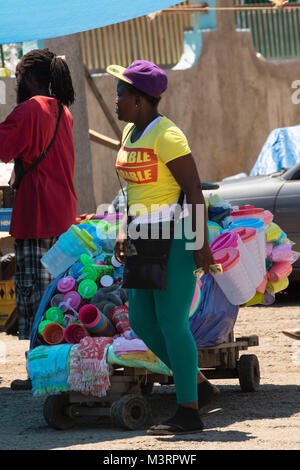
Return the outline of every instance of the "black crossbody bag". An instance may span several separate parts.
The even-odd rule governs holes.
[[[17,190],[19,187],[22,180],[24,176],[35,168],[36,168],[39,163],[45,158],[53,144],[55,140],[59,126],[60,121],[63,109],[63,105],[59,105],[59,112],[56,126],[54,135],[49,145],[40,157],[33,162],[35,163],[31,164],[25,171],[22,161],[19,157],[14,159],[14,167],[12,175],[8,184],[12,189]]]
[[[166,230],[162,229],[165,222],[132,225],[133,218],[129,214],[128,202],[127,205],[127,237],[124,243],[124,250],[125,262],[123,274],[123,282],[122,287],[127,288],[165,290],[167,283],[167,269],[171,242],[174,236],[175,225],[179,218],[183,206],[184,196],[184,192],[181,191],[177,207],[181,208],[180,212],[175,210],[174,218],[169,221],[170,226],[168,228],[167,238],[164,238]],[[127,200],[118,174],[117,173],[125,201]],[[142,234],[147,236],[142,238],[137,238],[136,234]],[[155,233],[155,238],[150,237]]]

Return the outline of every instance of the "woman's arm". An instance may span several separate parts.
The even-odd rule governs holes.
[[[197,268],[202,267],[207,274],[209,271],[209,266],[215,263],[208,241],[207,228],[207,218],[205,204],[205,200],[203,196],[200,179],[194,159],[191,154],[189,154],[170,161],[167,166],[177,182],[186,195],[188,205],[192,213],[192,228],[197,238],[197,231],[198,233],[198,237],[203,240],[203,244],[201,248],[197,248],[197,239],[195,244],[194,256]],[[204,214],[204,220],[200,223],[197,228],[197,205],[202,205],[202,211],[198,211],[199,214]],[[205,232],[199,235],[199,226]]]

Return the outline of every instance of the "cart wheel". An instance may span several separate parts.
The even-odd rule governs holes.
[[[256,355],[251,354],[249,355],[241,355],[239,362],[239,381],[241,388],[243,392],[253,392],[258,390],[260,383],[260,373],[259,362]]]
[[[75,419],[68,416],[66,412],[66,408],[69,404],[68,395],[64,393],[57,395],[50,395],[46,400],[44,404],[43,413],[45,420],[49,426],[55,429],[60,430],[64,430],[69,429],[73,427],[75,423]]]
[[[128,394],[121,397],[118,401],[113,403],[111,407],[111,417],[115,424],[127,429],[134,430],[141,428],[145,426],[149,418],[150,414],[150,408],[146,400],[141,396],[132,394]]]

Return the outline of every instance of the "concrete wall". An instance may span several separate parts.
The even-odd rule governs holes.
[[[300,78],[300,61],[275,63],[267,63],[257,58],[252,46],[250,32],[235,32],[233,12],[218,12],[218,30],[203,32],[203,44],[201,56],[193,68],[182,71],[168,71],[169,86],[161,101],[160,112],[172,119],[186,133],[199,170],[202,181],[216,181],[236,173],[250,171],[270,131],[275,128],[299,124],[300,106],[292,103],[291,96],[294,91],[291,87],[292,82]],[[120,188],[114,167],[116,152],[90,141],[88,134],[88,127],[112,138],[116,137],[99,105],[84,79],[79,34],[64,37],[45,41],[45,46],[59,54],[65,54],[71,71],[77,98],[71,110],[74,117],[75,167],[75,185],[79,202],[79,213],[94,211],[97,204],[110,202]],[[108,75],[94,79],[113,115],[115,110],[116,80]],[[0,123],[15,106],[15,79],[3,79],[7,86],[7,105],[0,105]],[[232,5],[232,0],[218,0],[217,6]],[[119,123],[120,129],[124,128],[125,123]]]
[[[233,12],[218,12],[218,30],[203,32],[203,44],[201,56],[193,68],[183,71],[168,71],[169,86],[161,101],[160,112],[165,114],[177,124],[187,136],[201,176],[202,181],[215,181],[240,172],[249,172],[256,160],[262,146],[271,130],[278,127],[292,126],[299,124],[300,106],[292,103],[291,96],[294,91],[291,87],[292,82],[300,78],[300,61],[275,63],[268,63],[258,58],[253,50],[250,32],[235,32]],[[114,168],[116,153],[96,143],[91,143],[95,199],[98,204],[110,201],[119,189],[119,185]],[[116,137],[87,85],[86,91],[89,121],[89,127],[112,138]],[[116,80],[110,76],[95,77],[97,85],[112,113],[114,114]],[[124,128],[124,123],[119,122],[120,128]],[[218,4],[224,6],[224,0]]]

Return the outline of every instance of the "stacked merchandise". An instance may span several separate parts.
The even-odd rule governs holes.
[[[198,349],[203,349],[221,344],[228,340],[228,336],[233,330],[240,306],[248,306],[260,304],[271,305],[275,300],[275,294],[286,289],[289,282],[288,277],[292,270],[292,265],[300,254],[292,250],[293,243],[289,240],[284,232],[273,221],[273,216],[269,211],[249,205],[240,207],[234,207],[227,201],[222,200],[218,195],[211,195],[206,201],[208,220],[208,238],[216,263],[222,264],[223,274],[219,275],[208,274],[201,277],[201,289],[197,286],[190,314],[190,327],[197,344]]]
[[[292,264],[298,259],[299,253],[292,250],[294,243],[288,239],[286,235],[277,224],[271,221],[266,227],[265,233],[266,243],[266,273],[262,284],[256,295],[256,303],[262,303],[268,305],[275,301],[275,294],[284,290],[289,286],[289,276],[292,271]]]
[[[68,230],[42,259],[43,263],[56,278],[44,295],[35,319],[27,363],[34,394],[53,393],[69,390],[100,397],[105,395],[110,385],[109,377],[113,372],[113,366],[144,367],[155,373],[170,375],[170,371],[135,334],[129,325],[127,292],[122,286],[123,268],[114,257],[113,248],[121,217],[115,214],[110,214],[105,217],[88,217]],[[251,206],[235,208],[215,195],[207,200],[209,242],[216,262],[222,265],[223,275],[207,274],[197,282],[194,297],[189,314],[190,327],[199,350],[226,342],[233,329],[240,305],[269,304],[274,302],[275,294],[286,288],[293,263],[299,255],[291,249],[293,244],[273,221],[273,216],[269,211]]]
[[[235,305],[243,305],[247,306],[259,304],[270,305],[275,301],[275,294],[284,290],[288,287],[289,281],[288,277],[292,271],[292,265],[297,259],[300,254],[292,250],[293,243],[273,220],[273,214],[269,211],[249,205],[237,207],[230,207],[229,203],[215,196],[209,199],[209,204],[215,204],[219,208],[224,208],[219,213],[224,216],[220,226],[214,222],[209,221],[208,226],[210,245],[216,262],[221,264],[223,269],[223,276],[215,276],[216,281],[223,291],[229,301]]]
[[[88,219],[76,226],[72,226],[49,251],[42,260],[52,274],[56,275],[58,270],[66,270],[57,277],[46,292],[36,315],[31,341],[31,348],[27,360],[28,371],[32,382],[34,394],[54,393],[71,390],[99,397],[105,396],[110,385],[109,377],[113,372],[112,364],[136,367],[145,367],[154,372],[166,374],[170,374],[170,370],[161,362],[135,334],[129,325],[127,291],[121,287],[124,267],[114,258],[113,246],[120,220],[115,214],[104,218],[98,217]]]

